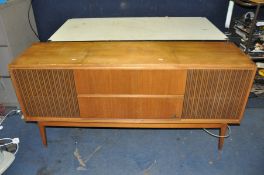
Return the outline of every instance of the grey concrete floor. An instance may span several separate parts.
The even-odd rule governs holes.
[[[202,129],[111,129],[89,128],[47,128],[48,148],[42,146],[38,128],[35,123],[26,123],[17,116],[12,116],[7,119],[4,124],[4,128],[0,133],[0,137],[19,137],[21,141],[20,147],[15,160],[11,166],[4,174],[7,175],[81,175],[85,174],[96,175],[187,175],[197,174],[231,175],[237,174],[242,175],[264,175],[264,108],[248,108],[245,112],[244,118],[240,126],[231,126],[232,132],[231,136],[225,140],[223,151],[217,151],[217,139],[207,134]],[[210,130],[213,132],[218,133],[218,130]]]

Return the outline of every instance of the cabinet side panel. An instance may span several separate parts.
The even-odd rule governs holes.
[[[195,69],[193,70],[188,70],[187,76],[186,89],[184,99],[184,103],[182,117],[184,119],[240,119],[244,106],[245,101],[247,101],[249,88],[251,88],[253,74],[255,73],[254,69],[243,70],[239,69]]]
[[[13,77],[16,82],[17,90],[18,90],[22,100],[20,101],[22,102],[27,116],[46,117],[46,116],[53,117],[79,117],[79,110],[76,90],[75,88],[73,72],[72,70],[56,70],[34,69],[16,69],[12,71]]]

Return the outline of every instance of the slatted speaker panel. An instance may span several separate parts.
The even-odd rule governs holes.
[[[27,116],[50,117],[79,117],[79,111],[76,91],[74,81],[73,70],[61,70],[63,69],[55,70],[33,69],[15,69],[17,70],[12,70],[13,76],[16,82],[17,87],[26,111],[25,111]]]
[[[236,119],[240,118],[241,113],[243,109],[243,104],[247,99],[247,95],[248,89],[251,88],[251,81],[254,71],[252,70],[239,70],[221,69],[217,70],[213,69],[211,70],[188,70],[184,103],[182,118],[187,119]]]

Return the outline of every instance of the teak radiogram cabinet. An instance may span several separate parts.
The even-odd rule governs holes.
[[[256,68],[253,62],[233,44],[229,42],[196,42],[154,41],[128,42],[119,42],[62,42],[36,43],[27,50],[9,66],[10,72],[19,101],[26,120],[38,122],[43,144],[47,145],[45,130],[45,126],[94,127],[121,127],[144,128],[220,128],[220,135],[225,135],[227,124],[240,124],[254,77]],[[224,138],[219,138],[219,149],[223,147]]]

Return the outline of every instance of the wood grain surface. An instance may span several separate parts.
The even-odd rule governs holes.
[[[264,4],[264,0],[251,0],[249,1],[255,3],[260,4]]]
[[[63,42],[37,43],[28,49],[11,64],[10,68],[18,67],[23,68],[33,67],[36,68],[48,68],[52,67],[61,68],[73,68],[77,67],[88,68],[95,68],[93,67],[106,68],[118,67],[125,68],[155,68],[160,69],[165,68],[186,67],[184,68],[215,67],[221,68],[226,67],[252,67],[253,65],[252,61],[238,48],[233,43],[227,42],[158,42],[160,41],[152,42],[145,41],[143,42],[138,42]]]
[[[166,70],[122,70],[88,69],[84,70],[80,69],[76,69],[74,72],[75,81],[76,89],[78,94],[134,94],[173,95],[184,95],[185,86],[187,71],[185,70],[170,70],[172,69]]]
[[[97,95],[91,96],[87,95],[87,96],[78,97],[78,99],[80,110],[80,116],[86,118],[139,118],[143,119],[150,118],[148,119],[158,118],[162,119],[173,118],[179,118],[181,115],[183,100],[183,96],[150,96],[144,95],[140,96],[136,95],[124,96],[95,96]]]
[[[9,65],[10,72],[22,110],[25,115],[26,121],[38,121],[44,146],[47,144],[45,126],[111,127],[165,128],[201,128],[221,128],[220,134],[225,135],[227,123],[240,123],[257,67],[248,57],[233,44],[229,42],[153,42],[146,41],[142,42],[66,42],[36,43]],[[219,138],[219,149],[223,147],[224,139]]]

